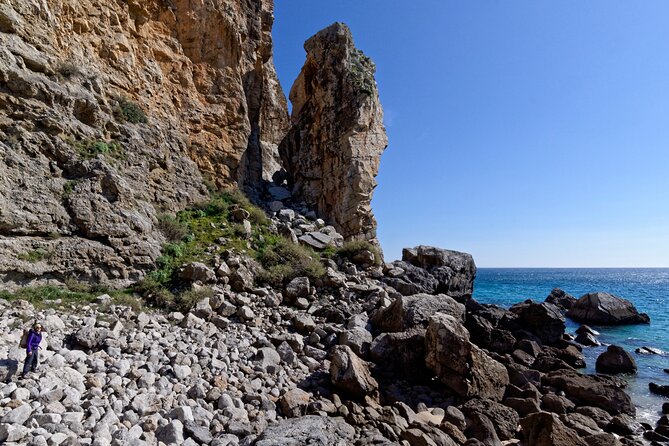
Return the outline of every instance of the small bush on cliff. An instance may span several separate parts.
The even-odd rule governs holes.
[[[18,259],[26,261],[33,263],[35,263],[44,259],[48,256],[49,252],[45,250],[40,248],[23,253],[19,254]]]
[[[356,256],[364,251],[368,251],[372,253],[374,257],[374,264],[380,265],[382,261],[378,248],[367,241],[361,240],[363,241],[354,241],[344,244],[344,246],[336,251],[336,254],[340,256],[348,259],[353,261]]]
[[[348,78],[351,84],[359,91],[370,96],[374,91],[375,87],[374,73],[376,68],[372,60],[364,54],[361,50],[355,49],[351,55]]]
[[[271,284],[277,286],[284,284],[296,277],[302,276],[306,276],[313,280],[320,278],[325,274],[325,269],[320,262],[320,257],[310,248],[300,245],[296,245],[286,238],[274,236],[258,253],[257,258],[265,270],[258,277],[259,281]]]
[[[71,62],[61,62],[57,65],[56,70],[57,74],[63,78],[68,79],[74,76],[82,75],[80,68],[75,64]]]
[[[135,124],[144,123],[148,122],[147,116],[138,104],[124,97],[116,97],[118,104],[114,111],[114,114],[117,119]]]
[[[180,242],[188,233],[188,228],[186,224],[177,220],[177,218],[164,214],[158,216],[157,228],[169,242]]]

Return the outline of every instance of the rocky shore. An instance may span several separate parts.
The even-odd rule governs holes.
[[[634,406],[619,377],[578,373],[585,364],[581,346],[597,343],[596,332],[583,327],[576,340],[565,334],[565,313],[584,323],[648,323],[648,317],[606,292],[576,298],[556,289],[544,302],[524,301],[506,309],[472,299],[476,266],[470,254],[425,246],[404,249],[401,261],[383,263],[370,205],[386,137],[372,60],[355,47],[349,28],[337,22],[306,41],[306,62],[289,95],[293,105],[291,118],[272,63],[272,1],[173,1],[25,0],[0,2],[0,272],[0,365],[0,442],[9,445],[262,445],[393,445],[414,446],[489,445],[635,445],[667,441],[666,415],[655,428],[636,422]],[[19,381],[17,374],[26,354],[18,345],[24,328],[36,319],[46,328],[38,371]],[[613,347],[597,366],[607,374],[635,369],[624,353]],[[90,286],[127,290],[125,299],[69,291]],[[74,301],[49,295],[78,296]]]
[[[0,357],[8,378],[0,386],[0,438],[8,444],[51,445],[89,444],[100,445],[212,444],[217,445],[346,445],[350,444],[457,445],[498,444],[559,445],[642,444],[641,435],[647,428],[634,421],[635,409],[621,379],[580,374],[576,369],[584,365],[580,346],[564,335],[564,316],[553,303],[525,301],[508,310],[475,302],[470,296],[476,269],[470,255],[421,245],[405,251],[402,261],[376,266],[373,252],[360,252],[355,261],[343,258],[329,262],[323,281],[298,276],[281,289],[254,286],[250,259],[241,254],[223,253],[217,269],[196,263],[185,268],[182,277],[194,287],[211,286],[215,294],[200,300],[189,312],[134,311],[131,307],[114,305],[108,296],[99,296],[93,303],[75,308],[35,308],[26,301],[2,302]],[[25,354],[18,346],[22,326],[36,317],[46,328],[40,371],[19,382],[13,377]],[[276,218],[274,223],[292,231],[307,218],[295,214],[293,220]]]

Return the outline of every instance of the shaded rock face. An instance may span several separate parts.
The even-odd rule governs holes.
[[[391,263],[394,272],[393,276],[384,278],[384,282],[391,286],[404,295],[411,295],[419,293],[435,294],[440,293],[446,294],[461,302],[465,302],[473,292],[473,286],[476,273],[476,267],[473,259],[470,254],[422,245],[414,248],[404,248],[402,254],[402,261],[396,261]]]
[[[551,413],[541,412],[527,416],[520,421],[522,431],[526,444],[538,446],[586,446],[588,443],[579,438],[576,432],[563,424],[557,415]]]
[[[545,302],[550,303],[554,305],[560,309],[564,311],[569,310],[574,304],[577,300],[575,297],[559,288],[554,288],[549,295],[545,300]]]
[[[604,292],[588,293],[581,297],[572,307],[567,313],[568,317],[578,322],[599,325],[617,325],[632,324],[649,323],[650,319],[647,314],[639,312],[630,301]]]
[[[361,51],[355,48],[350,30],[342,23],[336,23],[312,36],[305,44],[307,59],[301,72],[290,91],[292,106],[292,127],[278,149],[294,196],[302,199],[343,235],[346,240],[376,240],[376,222],[371,211],[371,202],[381,155],[387,144],[387,138],[383,124],[383,114],[374,77],[375,65]]]
[[[474,397],[485,398],[495,401],[501,401],[509,381],[508,373],[503,365],[491,358],[484,352],[469,341],[469,334],[460,321],[449,315],[438,313],[430,318],[425,340],[426,350],[425,362],[428,368],[434,371],[439,379],[459,395],[465,397]]]
[[[271,0],[190,2],[186,1],[102,2],[97,0],[28,0],[3,4],[4,25],[0,34],[0,172],[0,281],[6,287],[72,278],[123,286],[141,277],[142,271],[152,266],[164,239],[156,229],[156,209],[171,213],[207,196],[201,172],[220,186],[251,185],[270,178],[279,167],[277,146],[287,130],[288,110],[273,67],[271,29],[273,20]],[[29,261],[19,258],[24,253],[36,253]]]
[[[637,366],[633,357],[621,347],[613,345],[610,345],[605,352],[599,355],[596,361],[596,371],[599,373],[613,374],[624,373],[635,373],[637,370]]]
[[[544,302],[539,304],[531,301],[527,301],[510,307],[510,311],[518,315],[518,322],[521,326],[537,336],[543,343],[549,344],[553,344],[561,340],[565,330],[565,319],[558,308],[553,304]]]

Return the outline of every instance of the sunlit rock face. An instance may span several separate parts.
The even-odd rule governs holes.
[[[279,149],[294,197],[301,198],[323,218],[335,227],[348,240],[368,240],[376,242],[376,223],[370,206],[381,155],[388,143],[383,122],[383,113],[374,76],[375,64],[355,47],[350,30],[344,24],[336,23],[312,36],[305,44],[307,58],[299,76],[289,92],[292,105],[292,127]]]
[[[278,145],[287,132],[289,121],[286,102],[275,73],[272,56],[273,1],[263,0],[149,0],[145,1],[57,0],[20,0],[0,3],[0,206],[0,282],[8,286],[72,278],[123,285],[142,276],[142,272],[153,265],[164,239],[155,228],[158,213],[175,211],[208,195],[203,177],[220,187],[240,185],[252,193],[279,168]]]

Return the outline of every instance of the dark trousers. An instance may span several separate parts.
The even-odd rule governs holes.
[[[23,375],[27,374],[29,370],[30,371],[35,371],[38,365],[39,356],[38,349],[35,349],[32,353],[32,354],[26,356],[26,358],[23,369]]]

